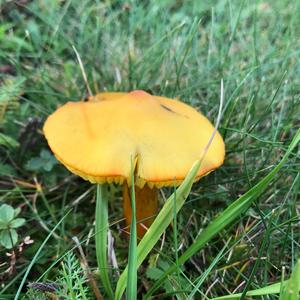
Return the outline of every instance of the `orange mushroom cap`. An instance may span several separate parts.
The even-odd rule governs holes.
[[[70,171],[93,183],[122,183],[126,181],[130,186],[131,158],[135,159],[136,186],[143,187],[146,183],[151,187],[158,187],[178,184],[184,179],[194,162],[199,159],[213,132],[214,128],[207,118],[193,108],[177,100],[151,95],[143,91],[135,91],[128,93],[102,93],[90,98],[89,102],[68,102],[49,116],[45,123],[43,130],[50,147],[59,161],[63,163]],[[217,132],[197,174],[197,179],[217,168],[224,162],[225,148],[221,135]]]

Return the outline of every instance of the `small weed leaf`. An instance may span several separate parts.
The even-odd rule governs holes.
[[[18,228],[24,225],[26,221],[26,220],[22,218],[19,218],[12,220],[10,224],[10,227],[13,228]]]
[[[5,229],[7,230],[2,230],[0,233],[0,244],[7,249],[10,249],[17,243],[18,239],[18,235],[15,229]]]
[[[14,216],[14,209],[10,205],[4,204],[0,206],[0,222],[4,224],[8,224],[9,222],[13,220]]]
[[[4,248],[9,249],[10,249],[14,246],[15,246],[18,240],[18,235],[15,229],[20,227],[24,225],[26,221],[25,219],[21,218],[16,218],[16,216],[20,213],[20,209],[19,208],[15,209],[9,205],[5,204],[4,204],[0,206],[0,243]]]
[[[27,163],[25,167],[27,170],[32,171],[43,171],[50,172],[57,163],[58,163],[55,157],[47,150],[43,149],[44,150],[41,150],[39,157],[35,157],[30,159]]]

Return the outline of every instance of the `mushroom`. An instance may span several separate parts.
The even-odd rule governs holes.
[[[69,102],[56,110],[46,121],[44,127],[44,133],[51,149],[59,161],[63,164],[72,172],[91,182],[100,184],[113,183],[123,185],[124,215],[128,226],[131,221],[131,207],[129,186],[131,186],[131,160],[134,159],[134,164],[136,203],[137,232],[139,239],[143,236],[154,219],[157,209],[157,189],[166,186],[173,186],[181,183],[195,161],[199,159],[214,130],[213,126],[207,118],[193,108],[180,101],[158,96],[153,96],[141,90],[137,90],[129,93],[101,93],[89,98],[89,102]],[[225,149],[222,137],[217,132],[196,176],[196,180],[217,168],[223,163]]]

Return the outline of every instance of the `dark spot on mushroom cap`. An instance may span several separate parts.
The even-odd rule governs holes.
[[[175,113],[173,110],[162,104],[161,105],[160,103],[161,107],[170,112]]]
[[[188,116],[184,115],[181,114],[176,112],[170,108],[164,105],[165,104],[160,104],[161,107],[169,112],[182,116],[186,118],[190,118]]]

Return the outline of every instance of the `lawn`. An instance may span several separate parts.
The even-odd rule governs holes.
[[[235,299],[298,299],[300,268],[299,258],[300,158],[299,146],[300,132],[300,2],[285,0],[261,1],[257,0],[181,1],[162,0],[140,1],[19,0],[15,1],[0,0],[0,299],[102,299],[110,299],[107,284],[111,285],[115,299],[120,299],[123,292],[120,281],[139,299],[210,299],[240,293]],[[46,117],[67,101],[79,101],[102,91],[131,91],[137,89],[153,94],[179,99],[200,111],[216,125],[221,98],[224,98],[219,129],[226,146],[225,162],[221,167],[194,184],[189,192],[192,172],[186,182],[187,199],[178,191],[174,198],[174,188],[163,188],[160,194],[160,208],[170,204],[170,211],[165,216],[170,224],[164,232],[136,250],[131,244],[131,254],[138,254],[137,286],[135,286],[136,264],[131,255],[128,277],[122,274],[128,263],[129,241],[124,235],[122,192],[118,185],[111,185],[108,202],[109,250],[106,270],[97,267],[95,236],[95,213],[98,187],[71,173],[57,161],[48,146],[42,130]],[[108,282],[103,282],[103,273],[109,276]]]

